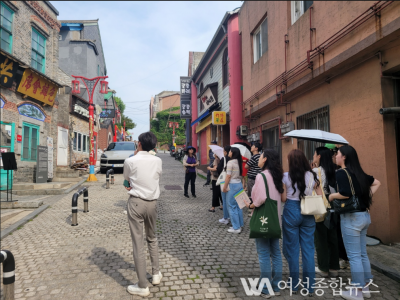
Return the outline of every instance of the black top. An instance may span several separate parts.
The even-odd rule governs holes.
[[[222,173],[224,166],[224,161],[226,158],[227,157],[223,157],[220,161],[217,167],[217,170],[218,176]],[[228,163],[229,159],[229,157],[227,160]]]
[[[350,183],[346,172],[342,169],[336,171],[337,192],[346,197],[351,197],[352,193]],[[358,181],[354,174],[347,169],[346,169],[349,174],[351,177],[355,193],[356,196],[360,199],[361,199],[361,189]],[[369,185],[371,186],[375,180],[373,176],[367,175]],[[367,208],[364,202],[360,201],[360,205],[362,210],[364,210]]]

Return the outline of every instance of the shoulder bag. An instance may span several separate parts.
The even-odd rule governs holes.
[[[319,195],[316,195],[314,187],[311,196],[306,196],[301,199],[301,214],[304,215],[321,215],[326,213],[326,208],[324,202],[323,197]],[[314,182],[314,178],[315,177],[311,176],[309,187],[310,190]]]
[[[346,169],[343,169],[346,173],[348,177],[351,189],[352,195],[350,198],[346,199],[340,199],[342,200],[337,199],[333,200],[333,207],[336,213],[341,214],[350,212],[354,212],[361,211],[361,209],[358,197],[355,194],[355,193],[351,177],[347,171]]]
[[[324,203],[324,205],[326,209],[330,208],[330,206],[329,202],[326,198],[325,192],[323,186],[322,187],[322,182],[321,167],[319,167],[318,170],[318,175],[321,185],[322,192],[322,196]],[[327,209],[324,214],[319,215],[315,215],[315,221],[318,222],[322,222],[324,221],[327,214]]]
[[[226,176],[227,176],[226,169],[226,157],[224,157],[224,166],[223,170],[219,176],[217,181],[216,184],[216,185],[220,185],[222,183],[220,182],[225,182]]]
[[[263,178],[266,190],[266,199],[264,203],[259,207],[254,207],[254,212],[250,220],[250,238],[281,238],[281,229],[280,225],[277,205],[277,201],[272,200],[269,195],[269,191],[267,182],[265,174],[261,173]]]

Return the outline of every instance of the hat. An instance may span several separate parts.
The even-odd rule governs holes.
[[[212,143],[210,144],[213,144],[217,145],[217,141],[215,140],[210,142]]]
[[[188,146],[186,149],[186,153],[188,154],[190,149],[193,149],[194,150],[193,154],[197,153],[196,152],[196,148],[195,148],[192,146]]]

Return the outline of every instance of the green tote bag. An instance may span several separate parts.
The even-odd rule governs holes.
[[[250,238],[281,238],[281,229],[280,225],[277,205],[277,201],[272,200],[269,195],[269,191],[267,182],[265,174],[261,173],[264,180],[266,191],[266,200],[264,204],[257,208],[256,207],[250,221]]]

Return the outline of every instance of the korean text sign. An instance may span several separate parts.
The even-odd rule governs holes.
[[[22,93],[47,104],[53,106],[54,102],[57,92],[58,87],[45,79],[34,73],[28,69],[24,71],[22,79],[18,88],[18,92]]]
[[[222,111],[213,111],[212,114],[212,124],[215,125],[226,125],[226,112]]]
[[[190,119],[191,117],[191,78],[189,77],[180,77],[180,117],[183,118]]]

